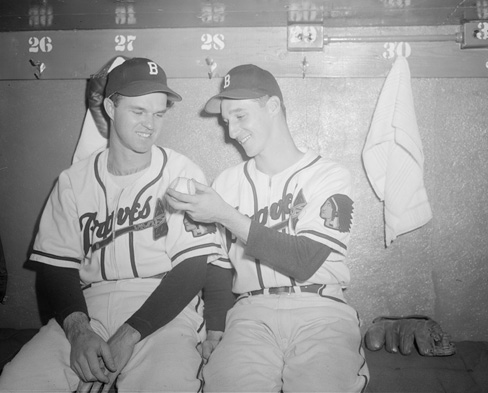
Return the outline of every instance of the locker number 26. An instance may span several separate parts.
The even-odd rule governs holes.
[[[52,41],[53,40],[49,37],[44,37],[40,38],[36,37],[30,37],[28,41],[29,43],[29,52],[33,53],[44,52],[51,52],[53,48]]]

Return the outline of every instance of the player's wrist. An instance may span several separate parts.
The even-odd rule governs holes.
[[[228,204],[227,208],[221,210],[221,216],[218,222],[229,230],[238,238],[245,243],[247,242],[252,220],[247,216],[241,213]]]
[[[123,323],[120,327],[117,332],[120,336],[132,344],[135,344],[140,341],[142,336],[140,332],[136,329],[127,323]]]
[[[63,329],[67,337],[70,342],[76,337],[86,332],[92,330],[90,323],[89,316],[82,312],[73,312],[64,319],[63,324]]]
[[[223,331],[212,330],[208,330],[206,340],[211,341],[220,341],[223,335]]]

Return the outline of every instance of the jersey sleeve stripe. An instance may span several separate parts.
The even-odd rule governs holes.
[[[197,246],[191,247],[181,251],[173,256],[171,259],[172,263],[173,262],[182,255],[189,252],[200,249],[211,248],[209,249],[216,247],[220,249],[222,245],[215,243],[206,243]],[[201,254],[204,255],[206,254]]]
[[[72,262],[80,264],[82,260],[75,258],[63,256],[60,256],[36,250],[33,250],[32,254],[38,255],[41,256],[52,259],[59,260],[63,260]]]
[[[298,235],[307,234],[307,233],[321,238],[338,245],[342,249],[347,250],[347,245],[333,237],[323,234],[323,233],[312,230],[303,230],[296,234]]]

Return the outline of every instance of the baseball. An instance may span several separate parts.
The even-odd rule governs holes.
[[[177,177],[170,185],[169,187],[179,192],[187,194],[194,195],[196,191],[195,186],[193,180],[188,178],[182,177]]]

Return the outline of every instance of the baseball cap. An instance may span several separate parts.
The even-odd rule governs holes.
[[[207,113],[217,114],[221,112],[221,100],[225,98],[241,100],[259,98],[266,95],[279,97],[283,103],[283,98],[281,90],[274,76],[269,72],[252,64],[246,64],[235,67],[229,71],[227,75],[224,77],[222,91],[208,100],[204,108]]]
[[[157,92],[161,92],[166,93],[169,101],[181,101],[182,97],[167,86],[167,78],[165,72],[158,64],[151,60],[146,58],[131,58],[116,67],[108,73],[105,91],[105,96],[109,97],[116,93],[126,96],[132,97],[144,95]]]

